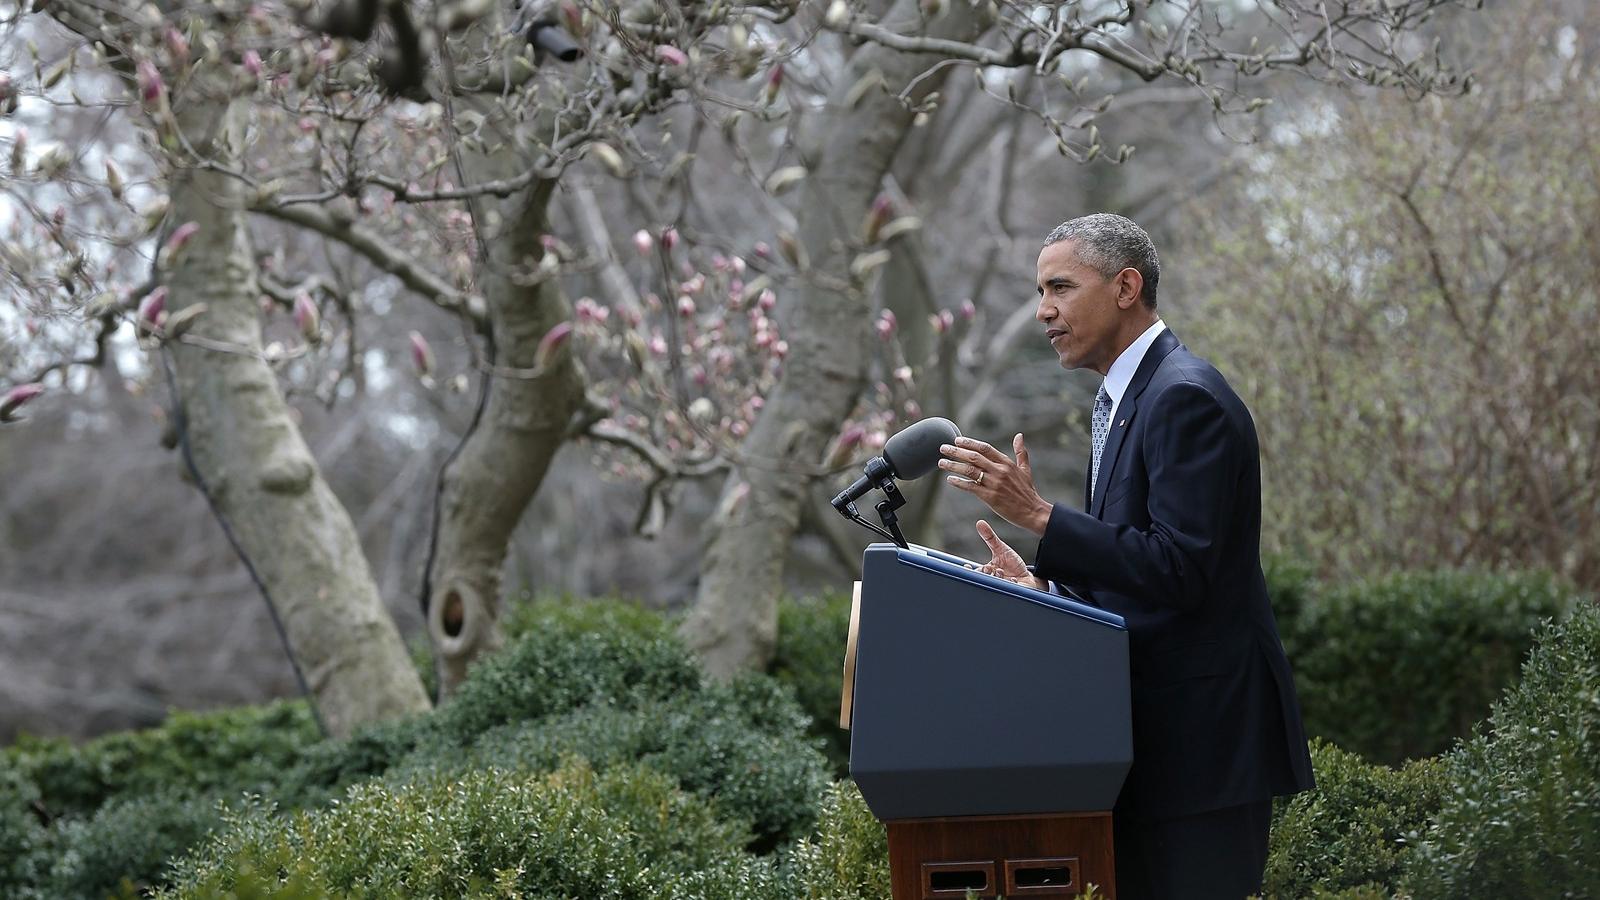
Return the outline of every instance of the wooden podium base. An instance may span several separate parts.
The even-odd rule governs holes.
[[[889,851],[893,900],[964,900],[971,890],[980,898],[1076,897],[1094,886],[1096,898],[1116,899],[1111,812],[1024,816],[986,816],[896,820],[886,822]]]

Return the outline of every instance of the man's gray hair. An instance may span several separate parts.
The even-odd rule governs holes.
[[[1049,233],[1044,242],[1045,247],[1064,241],[1073,241],[1081,262],[1109,279],[1126,268],[1137,269],[1143,280],[1141,299],[1147,308],[1155,310],[1160,269],[1156,251],[1150,237],[1142,228],[1126,217],[1109,213],[1096,213],[1072,219],[1059,225]]]

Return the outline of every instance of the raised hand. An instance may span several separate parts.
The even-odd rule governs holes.
[[[1013,524],[1042,536],[1053,506],[1035,490],[1028,453],[1019,432],[1013,440],[1015,460],[985,442],[963,436],[941,447],[940,467],[948,472],[947,481],[959,489],[975,495],[997,514]]]
[[[1047,589],[1047,583],[1030,573],[1022,556],[998,537],[990,525],[985,520],[979,520],[976,524],[978,534],[988,547],[991,553],[991,560],[978,569],[982,572],[1042,590]]]

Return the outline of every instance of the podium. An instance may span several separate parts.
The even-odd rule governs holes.
[[[981,897],[1072,897],[1094,885],[1098,896],[1115,898],[1111,811],[1132,760],[1127,634],[1122,618],[1088,605],[976,572],[968,561],[915,545],[906,550],[883,542],[865,550],[862,578],[853,605],[840,724],[851,729],[850,772],[872,813],[887,826],[893,900]]]

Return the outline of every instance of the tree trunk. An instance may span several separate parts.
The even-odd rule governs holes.
[[[170,224],[197,223],[199,230],[165,275],[171,313],[205,302],[207,308],[183,340],[170,342],[189,447],[195,466],[220,516],[231,528],[238,547],[265,585],[288,642],[330,734],[343,737],[360,725],[425,710],[430,705],[396,627],[383,606],[348,513],[328,487],[295,424],[273,372],[262,358],[259,294],[246,221],[246,188],[239,179],[212,170],[180,169],[172,177]],[[198,100],[178,111],[179,126],[199,153],[229,168],[242,167],[246,101]]]
[[[912,114],[895,96],[939,61],[937,55],[901,53],[869,43],[858,50],[838,80],[825,108],[810,120],[799,144],[808,173],[797,214],[800,241],[810,261],[803,288],[781,310],[784,335],[791,347],[783,373],[744,445],[724,489],[712,530],[696,602],[680,631],[714,677],[728,677],[742,669],[763,667],[769,660],[776,640],[777,604],[788,547],[798,527],[802,503],[827,501],[813,495],[815,472],[829,442],[857,400],[865,381],[870,335],[870,297],[864,289],[840,289],[850,283],[849,264],[860,248],[861,224],[900,145],[912,126]],[[989,25],[982,4],[954,3],[925,29],[933,37],[972,41]],[[918,0],[900,0],[884,18],[887,22],[919,21]],[[926,75],[909,94],[916,103],[941,84],[949,66]],[[861,79],[881,76],[884,88],[870,88],[853,107],[847,101]]]
[[[499,625],[501,577],[510,537],[537,491],[584,396],[584,383],[573,355],[563,347],[538,371],[534,355],[542,338],[556,325],[571,319],[571,310],[554,276],[536,275],[548,226],[547,210],[555,182],[542,180],[501,200],[489,195],[473,202],[473,215],[486,249],[480,264],[480,285],[488,306],[494,366],[501,374],[489,374],[488,398],[481,417],[444,477],[434,568],[430,575],[427,620],[439,670],[441,700],[459,686],[472,660],[499,647],[503,640]],[[499,147],[482,154],[462,153],[467,184],[512,177],[533,163],[513,143],[507,128]],[[481,113],[494,113],[493,106],[479,105]]]

